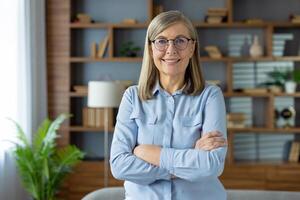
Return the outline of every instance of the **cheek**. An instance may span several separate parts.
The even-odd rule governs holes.
[[[152,51],[153,59],[155,64],[156,64],[160,63],[160,59],[164,56],[164,53],[157,51]]]

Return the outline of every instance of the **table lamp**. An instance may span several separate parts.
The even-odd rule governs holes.
[[[123,94],[124,88],[124,87],[121,83],[114,81],[90,81],[88,84],[88,107],[95,108],[103,108],[104,110],[104,174],[104,186],[107,187],[108,185],[108,157],[109,159],[108,150],[108,115],[108,108],[118,108]]]

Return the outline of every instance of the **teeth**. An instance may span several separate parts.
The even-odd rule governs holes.
[[[175,63],[179,61],[177,58],[176,60],[174,59],[170,60],[162,59],[164,62],[171,63]]]

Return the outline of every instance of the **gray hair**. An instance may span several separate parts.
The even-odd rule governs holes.
[[[180,23],[185,25],[189,32],[190,36],[196,43],[194,53],[190,61],[185,73],[185,86],[183,90],[186,94],[192,95],[196,95],[202,91],[204,87],[205,82],[200,68],[199,51],[199,46],[198,41],[197,32],[192,23],[188,18],[184,16],[181,12],[173,10],[161,13],[154,18],[151,22],[148,27],[145,41],[143,61],[138,84],[138,91],[140,99],[145,100],[153,98],[152,91],[155,84],[159,77],[159,72],[155,66],[152,56],[151,43],[157,36],[159,34],[169,27],[175,24]]]

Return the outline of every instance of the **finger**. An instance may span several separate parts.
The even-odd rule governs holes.
[[[215,149],[221,147],[227,146],[227,141],[225,140],[223,141],[213,142],[209,141],[211,142],[201,143],[197,143],[195,146],[196,149],[206,150],[210,150]]]
[[[221,136],[223,135],[219,132],[217,131],[214,131],[210,132],[203,134],[203,137],[207,138],[212,137]]]

